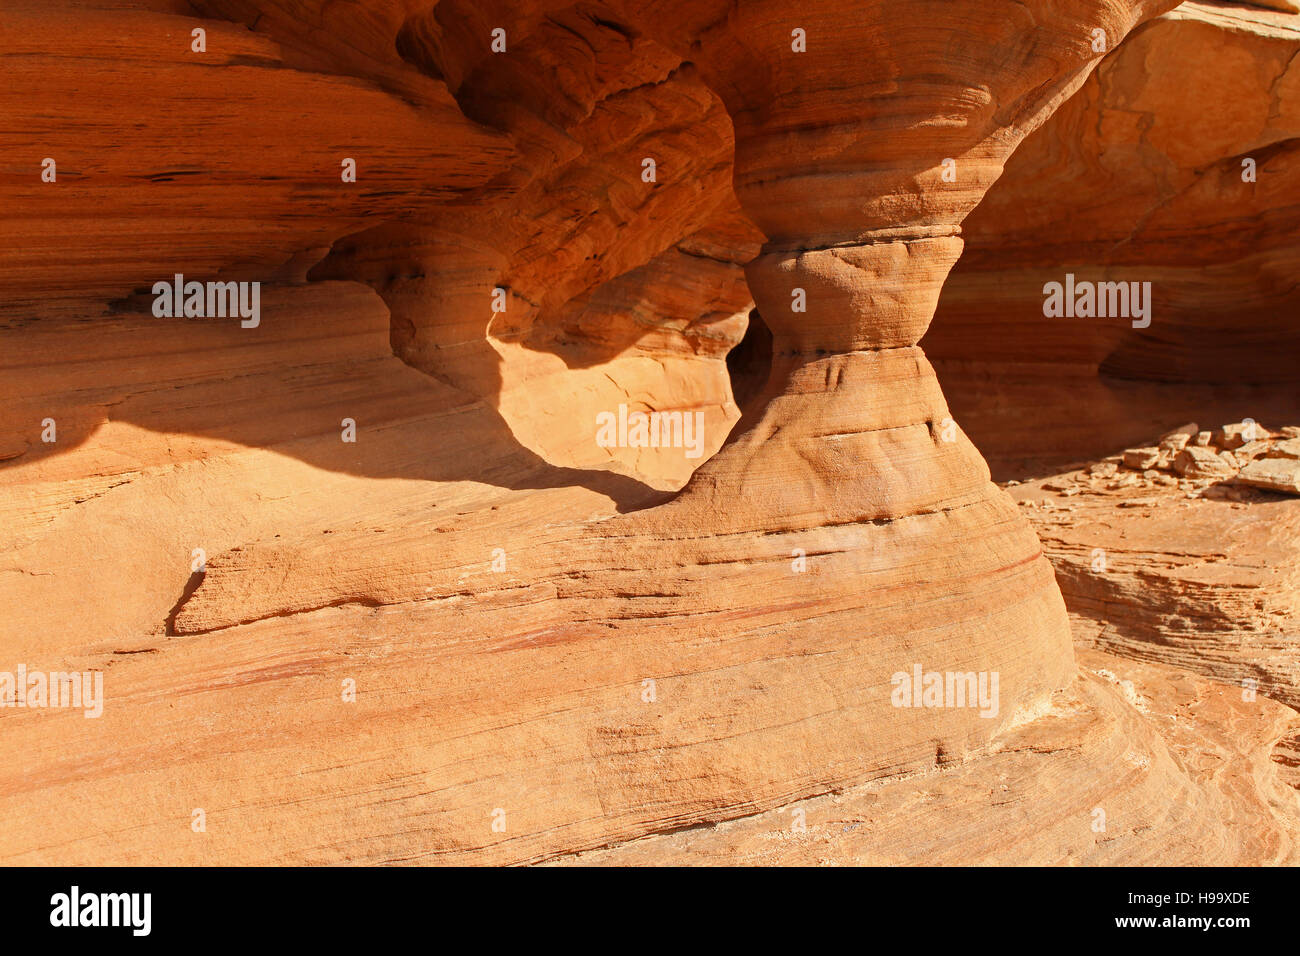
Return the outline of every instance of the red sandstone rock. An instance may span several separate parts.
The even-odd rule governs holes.
[[[1281,862],[1294,859],[1294,822],[1271,753],[1296,732],[1293,712],[1269,700],[1247,709],[1177,672],[1085,659],[1107,675],[1080,676],[1057,578],[1037,536],[957,424],[920,343],[963,248],[962,226],[1023,141],[1087,82],[1076,125],[1101,103],[1094,30],[1113,48],[1173,0],[1044,0],[1043,4],[756,2],[334,4],[299,0],[199,0],[191,17],[159,2],[16,5],[2,15],[23,44],[5,91],[30,155],[59,154],[59,182],[7,168],[5,215],[32,227],[26,244],[1,251],[7,404],[0,434],[3,650],[15,660],[104,671],[110,700],[99,723],[69,712],[8,712],[0,752],[0,832],[5,860],[23,863],[494,863],[557,860],[600,849],[626,861],[681,860],[681,839],[653,835],[728,819],[752,836],[785,807],[843,792],[854,814],[879,799],[887,816],[817,858],[880,862]],[[266,282],[262,326],[152,316],[144,290],[173,273]],[[604,449],[593,441],[595,414],[620,406],[703,415],[706,463],[676,447]],[[914,669],[998,676],[996,708],[897,706],[898,676]],[[1234,259],[1228,273],[1238,291],[1289,260],[1276,188],[1250,209],[1268,229],[1268,263]],[[922,797],[934,785],[970,837],[936,847]],[[1175,60],[1185,19],[1137,34],[1139,55]],[[1272,25],[1240,40],[1278,70],[1289,41]],[[1146,75],[1117,57],[1105,96],[1144,96]],[[734,402],[723,357],[743,336],[749,394]],[[1186,17],[1194,50],[1214,46],[1219,19]],[[1102,797],[1123,822],[1101,842],[1089,814]],[[1173,733],[1157,716],[1194,705],[1207,715]],[[990,811],[985,798],[995,780],[1025,814]],[[1177,153],[1171,167],[1196,198],[1195,155]],[[1285,108],[1254,134],[1278,144],[1290,120]],[[1248,133],[1236,128],[1200,147],[1215,157]],[[357,154],[358,182],[338,180],[339,157]],[[193,27],[209,30],[203,61],[186,46]],[[1084,341],[1095,373],[1111,344]],[[203,840],[188,827],[195,806],[209,813]],[[58,442],[40,441],[44,418],[58,421]],[[499,25],[509,38],[504,56],[488,40]],[[1206,671],[1195,648],[1177,664]],[[1190,320],[1172,348],[1198,339]],[[1080,230],[1096,222],[1057,207]]]
[[[1079,91],[1012,155],[1002,176],[962,226],[967,249],[944,288],[934,323],[923,344],[934,361],[957,419],[990,461],[997,476],[1014,477],[1025,461],[1042,463],[1044,472],[1142,443],[1180,423],[1293,420],[1296,414],[1294,358],[1300,346],[1300,296],[1291,278],[1299,261],[1300,180],[1294,171],[1300,123],[1299,72],[1300,19],[1254,6],[1188,2],[1140,27],[1104,60]],[[1081,279],[1152,282],[1153,311],[1149,329],[1134,329],[1126,319],[1046,319],[1043,285],[1070,273]]]

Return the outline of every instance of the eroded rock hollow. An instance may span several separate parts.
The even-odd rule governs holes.
[[[1071,619],[1039,535],[962,430],[921,344],[963,253],[962,223],[1034,190],[1033,175],[995,185],[1024,141],[1059,114],[1072,130],[1097,106],[1095,70],[1122,77],[1126,37],[1158,49],[1173,0],[830,2],[381,2],[357,6],[298,0],[18,4],[0,14],[21,42],[5,97],[22,120],[21,161],[5,168],[6,215],[29,229],[23,245],[0,250],[8,402],[0,442],[5,661],[104,675],[103,714],[0,710],[0,817],[5,859],[26,863],[731,862],[1275,863],[1294,859],[1296,793],[1279,768],[1295,760],[1295,711],[1267,696],[1235,699],[1230,671],[1071,644]],[[158,313],[154,282],[173,278],[261,283],[260,321]],[[939,347],[965,389],[1000,358],[981,334],[980,278],[960,282]],[[1005,462],[1015,441],[988,424],[1011,399],[984,405],[970,390],[961,399]],[[628,410],[678,424],[655,443],[629,441]],[[979,220],[980,274],[997,269],[998,217]],[[621,419],[616,443],[596,440],[602,414]],[[1093,389],[1103,361],[1072,368]],[[1206,714],[1171,733],[1165,714]]]

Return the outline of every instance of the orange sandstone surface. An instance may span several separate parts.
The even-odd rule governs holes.
[[[6,147],[0,177],[9,242],[0,245],[0,669],[102,675],[102,715],[57,706],[0,706],[0,861],[25,864],[872,863],[1287,864],[1300,857],[1300,738],[1294,472],[1294,287],[1298,15],[1274,9],[1151,0],[916,0],[912,2],[374,0],[361,5],[305,0],[15,0],[0,10]],[[1152,323],[1043,316],[1043,285],[1065,276],[1152,283]],[[260,282],[257,321],[160,311],[155,283]],[[657,443],[636,437],[651,412]]]

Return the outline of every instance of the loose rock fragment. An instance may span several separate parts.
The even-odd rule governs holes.
[[[1270,433],[1265,427],[1253,422],[1241,422],[1229,424],[1214,432],[1210,441],[1216,446],[1223,450],[1233,450],[1255,440],[1268,437]]]
[[[1238,471],[1236,464],[1225,459],[1210,449],[1193,446],[1189,446],[1181,451],[1174,461],[1173,468],[1178,474],[1188,478],[1229,478],[1235,475]]]
[[[1161,458],[1160,449],[1153,446],[1125,450],[1123,454],[1123,462],[1126,467],[1139,471],[1154,468]]]
[[[1263,439],[1257,439],[1246,444],[1235,450],[1234,454],[1240,459],[1244,458],[1247,460],[1263,456],[1270,448],[1270,441]]]
[[[1195,423],[1189,423],[1160,437],[1157,443],[1158,447],[1163,450],[1173,452],[1181,451],[1199,432],[1199,426]]]
[[[1251,486],[1293,495],[1300,495],[1300,461],[1281,458],[1270,458],[1252,461],[1241,470],[1237,477],[1237,481]]]
[[[1272,445],[1263,457],[1270,458],[1300,459],[1300,436],[1279,442]]]

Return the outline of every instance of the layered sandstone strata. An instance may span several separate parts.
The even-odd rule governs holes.
[[[1058,822],[1048,836],[1018,835],[1041,861],[1152,859],[1256,862],[1288,860],[1294,849],[1267,751],[1291,718],[1274,704],[1223,714],[1241,733],[1212,741],[1231,778],[1187,771],[1170,747],[1199,748],[1207,735],[1168,743],[1109,680],[1078,679],[1063,603],[1037,539],[954,422],[919,342],[962,244],[957,231],[1021,139],[1065,101],[1109,47],[1169,3],[1120,2],[839,4],[754,3],[341,5],[213,0],[195,8],[254,28],[213,27],[210,51],[227,29],[260,52],[163,68],[95,45],[100,34],[70,6],[58,35],[103,69],[100,107],[130,117],[132,83],[248,70],[246,97],[291,98],[298,137],[328,144],[310,170],[275,186],[340,205],[291,238],[268,236],[255,218],[241,247],[178,246],[176,215],[195,202],[214,232],[232,204],[205,155],[168,152],[184,112],[163,110],[152,151],[119,158],[141,183],[171,168],[182,203],[138,210],[171,236],[96,272],[44,315],[40,290],[57,279],[53,240],[0,263],[30,294],[8,326],[5,377],[25,397],[6,424],[5,551],[6,652],[35,666],[103,669],[109,698],[98,722],[67,712],[6,711],[0,765],[5,854],[20,862],[519,862],[552,859],[891,780],[899,808],[913,808],[934,785],[1008,794]],[[569,466],[592,464],[590,412],[629,399],[650,408],[714,407],[706,466],[632,455],[614,465],[682,491],[670,499],[624,477]],[[249,277],[271,269],[258,338],[232,324],[155,320],[139,295],[162,269]],[[894,677],[915,667],[999,676],[996,707],[895,707]],[[334,88],[404,137],[367,135],[359,194],[336,198],[335,158],[358,140],[332,126]],[[768,335],[737,432],[721,356],[739,337],[751,293]],[[162,3],[137,5],[133,31],[166,46],[204,23]],[[80,221],[88,256],[131,214],[108,204]],[[1099,801],[1121,822],[1103,842],[1092,824]],[[50,124],[43,136],[71,149],[78,127]],[[65,424],[53,448],[37,438],[46,414]],[[960,846],[987,860],[992,831]],[[230,178],[240,187],[266,178],[255,164]],[[432,118],[428,134],[401,119],[408,108]],[[433,140],[450,148],[423,167],[419,153]],[[898,859],[939,859],[921,842]],[[640,177],[648,154],[659,158],[654,184]],[[357,442],[340,441],[342,419],[356,422]],[[1133,757],[1119,780],[1100,769]]]
[[[1296,460],[1287,457],[1289,439],[1269,440],[1270,430],[1258,428],[1259,437],[1242,445],[1240,424],[1198,433],[1205,445],[1190,445],[1150,467],[1132,468],[1133,450],[1082,469],[1007,487],[1035,527],[1053,564],[1070,613],[1075,642],[1146,661],[1159,662],[1210,676],[1252,698],[1257,694],[1300,708],[1300,501],[1290,492],[1264,487],[1250,477],[1254,468],[1275,463],[1277,473],[1296,474]],[[1187,453],[1200,451],[1222,471],[1206,476]],[[1194,425],[1175,435],[1185,440]],[[1232,445],[1235,450],[1220,450],[1213,443]]]
[[[1292,507],[1283,496],[1298,486],[1300,475],[1266,429],[1252,442],[1218,429],[1247,415],[1282,425],[1300,415],[1294,383],[1296,229],[1296,54],[1300,49],[1300,18],[1247,5],[1187,3],[1139,28],[1013,157],[1005,175],[966,224],[967,251],[946,287],[934,328],[925,341],[951,394],[955,415],[988,454],[998,478],[1031,478],[1028,511],[1055,565],[1078,641],[1146,660],[1188,668],[1296,705],[1296,618]],[[1069,276],[1082,280],[1152,283],[1150,325],[1139,329],[1126,317],[1045,317],[1043,285]],[[1175,448],[1157,438],[1191,420],[1207,423]]]
[[[1296,226],[1300,213],[1296,152],[1300,123],[1299,16],[1244,5],[1189,2],[1143,25],[1104,61],[1075,95],[1010,158],[1005,174],[963,226],[967,249],[947,284],[926,346],[948,388],[956,416],[1003,477],[1016,477],[1044,462],[1045,475],[1071,463],[1096,459],[1189,421],[1297,420],[1294,355],[1300,347],[1295,270],[1300,257]],[[1043,285],[1069,275],[1085,282],[1150,282],[1152,305],[1147,328],[1135,328],[1131,317],[1046,317]]]
[[[1295,712],[1272,701],[1244,701],[1234,689],[1180,672],[1083,648],[1078,654],[1081,672],[1034,722],[1011,729],[981,761],[908,779],[873,782],[739,819],[557,858],[556,865],[659,865],[687,860],[696,865],[980,865],[987,866],[1062,865],[1233,865],[1294,861],[1295,829],[1287,820],[1297,799],[1271,766],[1278,737],[1295,731]]]

